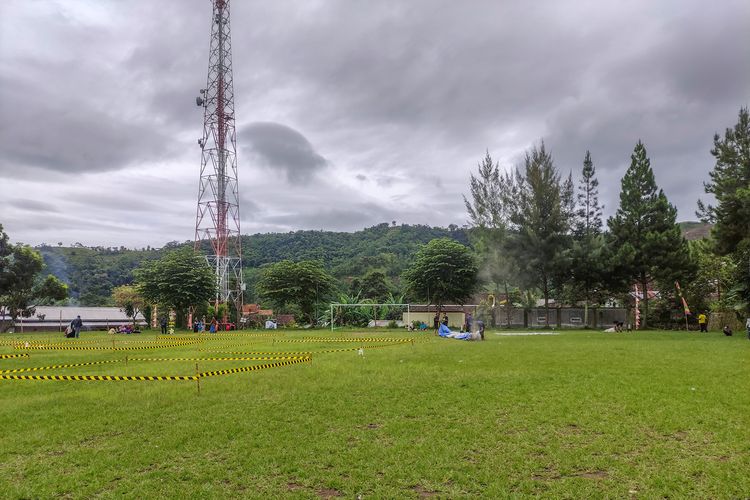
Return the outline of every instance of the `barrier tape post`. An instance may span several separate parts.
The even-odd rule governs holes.
[[[197,362],[195,366],[196,368],[196,372],[197,392],[199,396],[200,394],[200,373],[199,371],[198,364]]]
[[[125,359],[125,363],[127,367],[128,361],[128,355],[126,353]]]

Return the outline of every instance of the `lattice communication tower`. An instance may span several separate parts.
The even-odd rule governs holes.
[[[241,262],[241,240],[238,183],[236,153],[235,113],[232,69],[229,0],[212,0],[213,9],[207,84],[196,99],[196,104],[204,109],[203,134],[198,141],[201,151],[201,163],[195,234],[195,252],[206,252],[207,263],[214,269],[217,283],[216,307],[222,302],[241,310],[244,287]]]

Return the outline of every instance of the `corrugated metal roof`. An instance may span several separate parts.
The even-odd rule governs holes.
[[[63,322],[67,321],[71,321],[80,315],[83,321],[111,321],[115,322],[120,321],[132,321],[125,315],[124,311],[117,307],[89,307],[67,306],[37,306],[35,314],[29,318],[24,318],[24,323],[31,323],[38,319],[38,316],[44,315],[46,321],[52,321],[62,319]],[[143,315],[139,312],[137,319],[144,320]]]

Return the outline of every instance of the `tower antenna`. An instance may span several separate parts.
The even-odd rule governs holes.
[[[194,248],[196,252],[205,253],[208,264],[215,272],[217,288],[214,304],[216,311],[222,303],[235,307],[240,315],[243,298],[244,286],[242,272],[239,200],[236,151],[235,114],[232,68],[229,0],[212,0],[212,22],[207,83],[196,99],[196,104],[204,109],[203,133],[198,142],[201,149],[201,161]]]

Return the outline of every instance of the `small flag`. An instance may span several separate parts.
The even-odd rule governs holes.
[[[638,293],[638,288],[637,284],[634,284],[635,309],[635,329],[639,329],[640,327],[640,314],[639,305],[640,299]]]
[[[685,317],[691,314],[687,303],[682,293],[681,288],[678,281],[675,281],[675,284],[678,295],[681,300],[684,310]]]

